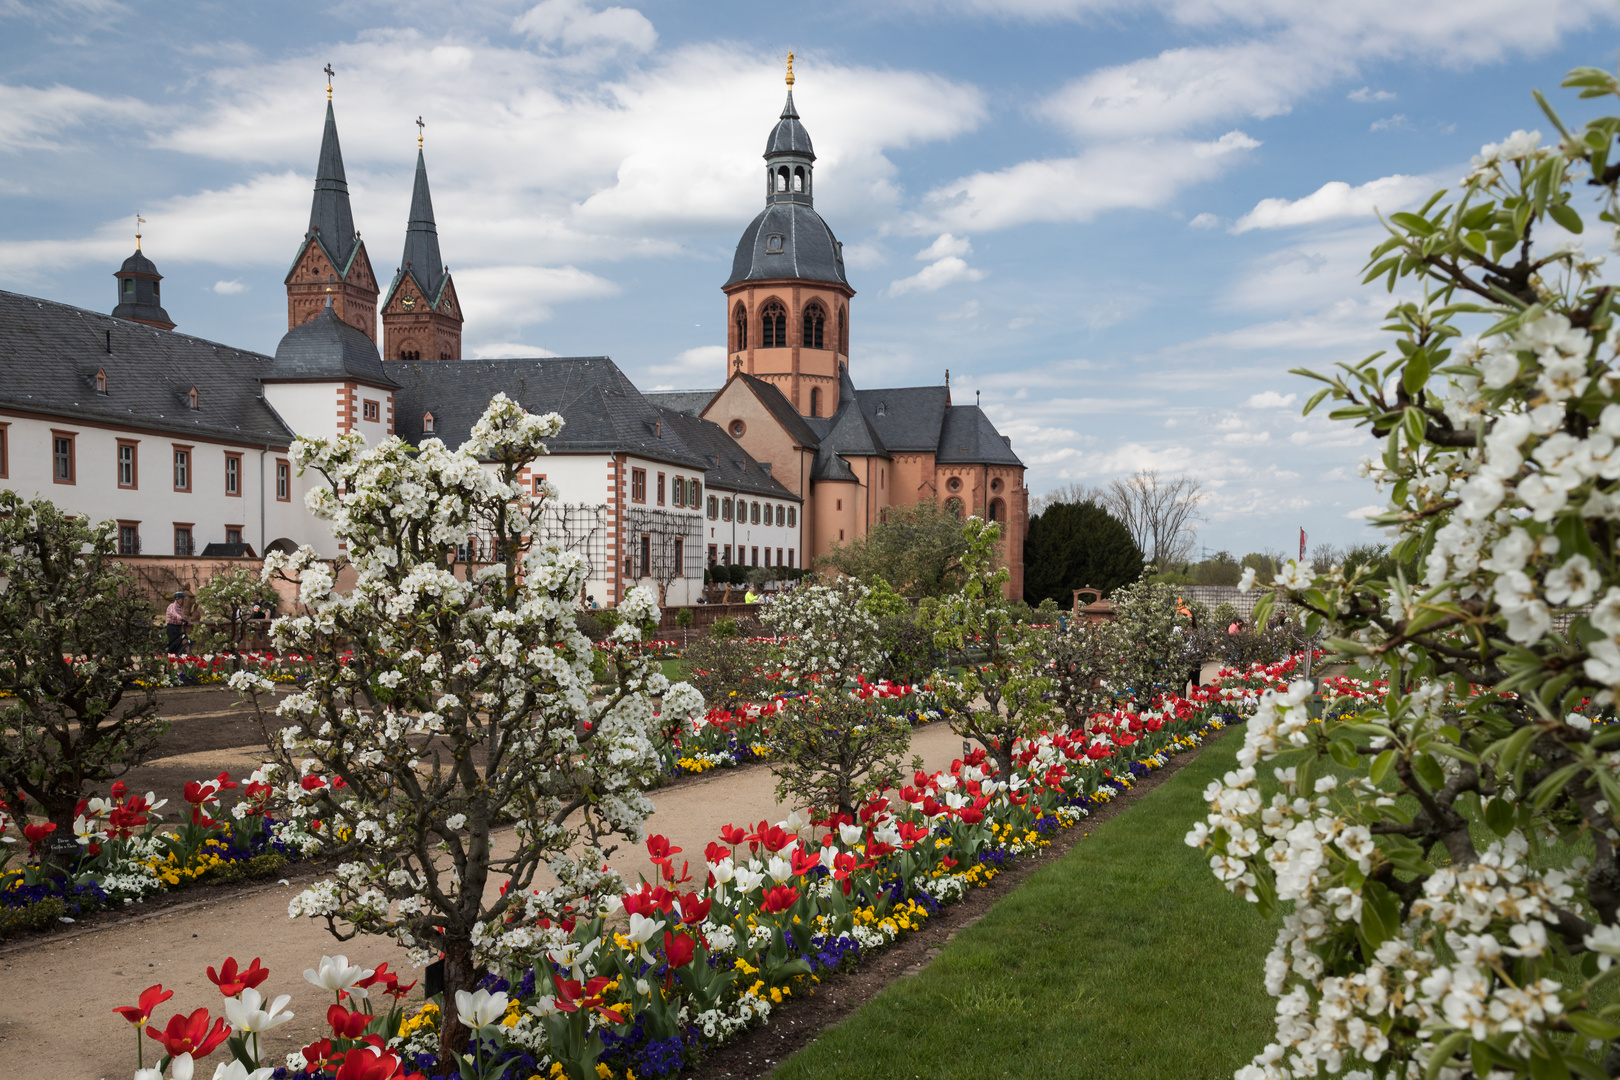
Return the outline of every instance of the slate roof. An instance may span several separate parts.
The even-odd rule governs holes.
[[[345,272],[357,246],[357,239],[332,104],[329,98],[327,107],[308,232],[306,236],[316,239],[340,274]]]
[[[825,222],[812,207],[803,203],[783,201],[769,204],[746,228],[735,250],[732,273],[723,287],[751,280],[795,279],[837,283],[848,286],[842,254],[842,246]],[[780,249],[775,251],[773,237],[780,237]]]
[[[813,160],[815,156],[810,138],[796,110],[790,88],[778,123],[773,129],[768,139],[764,155],[767,160],[781,154],[801,155]]]
[[[843,457],[852,456],[888,458],[890,454],[882,439],[864,415],[846,365],[840,365],[839,409],[826,422],[823,434],[812,471],[812,480],[853,480],[857,478]]]
[[[934,386],[856,390],[856,397],[867,420],[891,452],[933,452],[938,449],[946,413],[949,407],[949,387]]]
[[[775,478],[763,464],[754,459],[717,424],[676,408],[660,407],[664,422],[675,430],[685,445],[708,462],[704,482],[711,488],[797,502],[802,501]]]
[[[646,393],[643,395],[657,407],[695,416],[699,416],[718,392],[714,390],[687,390],[685,391],[662,391]]]
[[[390,388],[396,386],[381,358],[376,345],[363,331],[339,319],[329,301],[327,306],[314,318],[288,331],[278,344],[274,360],[264,378],[270,381],[327,380],[359,380],[378,387]]]
[[[0,405],[61,417],[190,436],[207,436],[250,444],[288,447],[294,435],[262,398],[260,379],[271,363],[270,357],[178,333],[157,329],[61,303],[0,291]],[[94,376],[98,368],[107,372],[107,394],[97,393]],[[187,392],[197,388],[200,408],[194,411],[187,405]]]
[[[642,395],[609,357],[584,357],[388,362],[387,368],[401,388],[395,395],[396,432],[412,443],[434,436],[453,448],[464,442],[496,393],[504,393],[532,413],[558,412],[567,421],[560,436],[547,442],[553,453],[630,453],[677,465],[704,469],[708,461],[686,446],[671,423],[657,424],[663,418],[658,409]],[[430,410],[435,422],[432,436],[423,435],[422,420]]]
[[[413,278],[419,290],[431,306],[437,306],[447,276],[442,262],[424,156],[419,148],[412,202],[409,215],[405,244],[399,271],[382,302],[385,307],[407,273]]]
[[[823,433],[814,428],[798,411],[775,384],[740,371],[737,376],[754,391],[760,400],[798,445],[808,448],[813,448],[820,444]]]
[[[978,406],[953,406],[946,411],[935,461],[942,464],[980,464],[1003,465],[1022,467],[1023,463],[1011,449],[1010,440],[999,433],[991,421]]]

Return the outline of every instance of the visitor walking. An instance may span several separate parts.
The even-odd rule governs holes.
[[[167,652],[171,655],[177,655],[182,653],[184,646],[185,629],[187,624],[186,613],[186,602],[187,594],[183,589],[174,593],[173,601],[165,610],[165,627],[167,638]]]

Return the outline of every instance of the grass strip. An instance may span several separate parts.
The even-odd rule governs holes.
[[[1274,1002],[1261,987],[1264,957],[1275,937],[1276,923],[1260,920],[1253,906],[1232,896],[1213,878],[1205,856],[1183,844],[1185,832],[1207,810],[1201,795],[1210,780],[1233,768],[1244,734],[1238,726],[1134,806],[1096,827],[1062,859],[1040,870],[975,924],[964,930],[919,974],[897,980],[859,1011],[783,1064],[773,1075],[780,1080],[1027,1077],[1228,1078],[1266,1044],[1273,1031]]]

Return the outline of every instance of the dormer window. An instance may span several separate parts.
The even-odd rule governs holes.
[[[187,396],[188,402],[188,407],[193,410],[199,410],[199,397],[197,389],[193,386],[188,392]]]
[[[126,278],[124,281],[124,292],[126,296],[133,297],[136,290],[135,280],[132,278]]]
[[[97,393],[107,394],[107,377],[104,369],[98,369],[95,374],[94,378]]]
[[[784,236],[781,234],[768,234],[766,238],[766,253],[779,254],[783,252],[784,248]]]
[[[425,434],[432,434],[435,430],[435,418],[430,411],[424,414],[422,422],[422,429]]]

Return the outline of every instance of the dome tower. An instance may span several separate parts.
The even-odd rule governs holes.
[[[849,303],[854,294],[845,273],[841,244],[813,207],[814,149],[793,101],[792,53],[788,54],[787,101],[766,145],[766,206],[746,228],[736,248],[731,275],[722,287],[727,299],[728,376],[738,369],[775,384],[803,416],[831,416],[838,408],[840,368],[848,359]]]
[[[118,281],[118,303],[111,313],[114,317],[126,319],[165,330],[173,329],[175,324],[161,305],[160,283],[162,278],[155,265],[141,250],[141,235],[138,225],[145,219],[137,219],[137,249],[122,265],[115,277]]]

